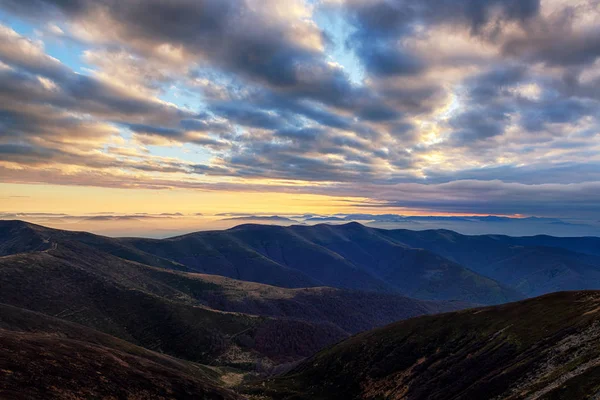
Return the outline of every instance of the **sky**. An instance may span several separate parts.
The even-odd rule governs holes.
[[[188,216],[234,213],[284,215],[311,213],[321,215],[364,213],[373,214],[539,217],[594,225],[600,223],[600,0],[533,0],[0,0],[0,216],[33,215],[77,216],[181,213]]]

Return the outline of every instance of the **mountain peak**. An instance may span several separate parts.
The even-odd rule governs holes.
[[[4,229],[9,229],[18,227],[29,226],[34,225],[22,220],[0,220],[0,227]]]
[[[18,253],[45,250],[50,246],[48,239],[42,232],[51,230],[44,227],[19,220],[0,220],[0,256],[4,256]]]
[[[353,229],[355,230],[360,229],[364,229],[365,230],[369,228],[358,222],[353,221],[345,224],[339,225],[337,226],[339,226],[346,229]]]

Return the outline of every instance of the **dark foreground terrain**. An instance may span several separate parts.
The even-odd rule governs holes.
[[[224,400],[243,398],[231,391],[220,387],[219,373],[207,367],[154,352],[82,326],[10,306],[0,305],[0,346],[2,353],[0,368],[0,399],[87,399],[91,398],[156,399],[205,399]]]
[[[600,292],[595,291],[556,293],[516,303],[411,319],[357,335],[319,353],[289,373],[249,389],[249,393],[261,393],[272,399],[412,399],[591,399],[600,396]]]
[[[226,368],[202,365],[161,354],[76,324],[9,306],[0,306],[0,345],[3,354],[0,379],[0,399],[68,398],[197,399],[378,399],[594,399],[600,392],[600,291],[582,291],[557,293],[510,304],[414,318],[356,335],[315,355],[289,372],[266,380],[241,381],[236,374]]]

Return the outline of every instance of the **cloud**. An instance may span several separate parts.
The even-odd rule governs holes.
[[[570,209],[570,215],[584,218],[597,214],[597,202],[600,197],[600,184],[596,182],[573,184],[550,184],[528,185],[517,183],[505,183],[501,181],[486,181],[460,180],[437,185],[430,185],[421,187],[411,184],[397,190],[388,190],[381,194],[381,198],[387,198],[387,200],[371,204],[361,204],[362,207],[379,207],[388,208],[392,207],[409,208],[414,208],[422,210],[435,210],[441,212],[512,215],[516,214],[557,216],[564,215],[565,210]],[[418,190],[418,194],[410,196],[407,192],[413,190]]]
[[[598,15],[598,3],[592,0],[572,2],[564,7],[554,11],[545,18],[533,21],[526,32],[516,32],[508,36],[501,47],[504,54],[531,62],[539,62],[551,66],[579,66],[592,64],[600,55],[600,45],[597,39],[599,32],[598,23],[600,19]]]
[[[429,209],[441,212],[466,212],[469,207],[481,212],[532,213],[592,213],[600,159],[600,85],[598,35],[600,13],[595,0],[566,1],[510,0],[425,0],[421,2],[381,0],[308,1],[152,0],[0,0],[0,6],[16,27],[0,26],[0,173],[5,181],[124,187],[298,192],[367,199],[367,207]],[[572,211],[562,195],[581,195],[582,206]],[[42,26],[29,36],[21,26]]]

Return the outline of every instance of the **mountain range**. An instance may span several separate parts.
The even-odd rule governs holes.
[[[77,243],[120,258],[166,269],[225,276],[240,280],[288,288],[326,287],[399,294],[425,300],[457,300],[480,304],[497,304],[561,290],[595,289],[600,286],[600,239],[595,237],[579,238],[558,238],[547,236],[524,237],[520,238],[497,235],[468,236],[445,230],[419,231],[374,229],[355,223],[343,225],[292,226],[288,227],[248,224],[221,231],[199,232],[167,239],[109,238],[86,233],[55,230],[29,224],[22,230],[0,244],[0,254],[10,254],[37,248],[41,249],[64,242]],[[2,229],[8,233],[20,228]]]
[[[48,398],[83,397],[147,398],[274,399],[336,398],[333,394],[346,379],[357,384],[346,385],[344,398],[402,399],[441,398],[470,398],[491,381],[500,398],[518,398],[518,388],[529,394],[550,386],[550,376],[563,373],[576,380],[594,370],[596,353],[586,350],[595,339],[597,292],[561,293],[489,308],[472,307],[505,303],[556,291],[600,288],[600,238],[509,237],[496,235],[466,236],[445,230],[421,231],[371,229],[358,224],[279,227],[247,224],[223,231],[199,232],[167,239],[117,238],[53,229],[20,221],[0,221],[0,345],[10,361],[0,382],[0,398],[35,398],[47,390]],[[517,374],[521,367],[540,372],[521,386],[490,377]],[[39,376],[26,392],[18,391],[32,375]],[[471,386],[452,383],[459,378],[472,380]],[[448,371],[444,379],[437,377],[436,368]],[[560,369],[564,359],[573,369]],[[478,376],[470,367],[488,375]],[[261,384],[254,382],[275,375]]]
[[[486,304],[499,303],[524,298],[520,293],[430,251],[412,248],[385,235],[385,231],[365,227],[356,222],[339,226],[322,225],[289,227],[254,225],[243,225],[224,231],[200,232],[168,239],[124,239],[123,243],[136,249],[183,265],[192,271],[226,276],[238,279],[291,288],[299,287],[322,286],[389,293],[398,293],[415,298],[427,300],[458,300]]]

